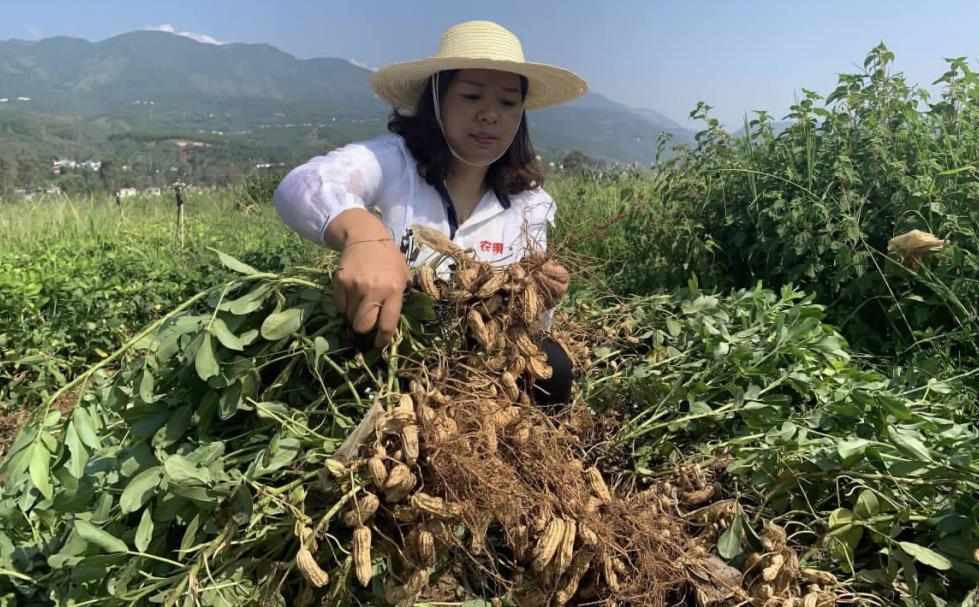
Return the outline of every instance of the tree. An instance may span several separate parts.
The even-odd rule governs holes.
[[[17,157],[16,164],[16,181],[20,186],[27,187],[33,186],[40,176],[40,163],[37,157],[33,154],[24,153]]]
[[[598,163],[596,161],[579,150],[574,149],[564,156],[560,163],[566,171],[573,172],[579,172],[584,169],[597,167]]]
[[[16,176],[16,163],[12,157],[0,155],[0,199],[7,200],[11,198],[15,186]]]
[[[120,160],[115,155],[107,155],[101,162],[100,167],[98,172],[99,176],[99,180],[104,190],[110,193],[114,192],[118,189],[119,181],[119,174],[122,164]]]

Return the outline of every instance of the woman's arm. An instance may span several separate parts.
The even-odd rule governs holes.
[[[274,198],[276,207],[284,222],[307,239],[342,252],[334,278],[335,299],[338,311],[343,314],[356,332],[365,334],[377,328],[376,345],[380,348],[389,341],[397,327],[403,294],[410,280],[408,267],[387,226],[365,208],[377,198],[385,175],[397,175],[402,169],[400,151],[387,140],[381,138],[368,142],[352,144],[315,158],[291,171],[277,187]]]
[[[325,240],[328,246],[342,252],[334,278],[335,301],[338,312],[344,314],[355,332],[366,334],[376,328],[375,346],[382,347],[388,343],[396,330],[400,316],[403,295],[412,278],[404,256],[392,238],[387,228],[376,216],[363,209],[349,209],[340,214],[326,227]]]

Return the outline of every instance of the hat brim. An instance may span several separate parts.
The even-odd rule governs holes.
[[[371,81],[372,88],[381,97],[399,109],[414,110],[430,76],[439,71],[454,69],[489,69],[515,73],[528,78],[528,89],[524,104],[524,109],[531,110],[555,106],[572,100],[587,92],[587,83],[579,76],[569,70],[541,63],[505,61],[481,58],[432,58],[394,64],[375,71]]]

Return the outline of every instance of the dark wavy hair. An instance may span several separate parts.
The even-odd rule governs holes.
[[[447,176],[452,155],[436,119],[432,88],[432,80],[430,77],[420,97],[414,115],[401,114],[395,107],[388,122],[388,130],[403,137],[417,163],[419,175],[429,184],[433,185]],[[487,183],[494,192],[512,195],[540,187],[543,182],[543,175],[530,139],[525,113],[521,117],[517,132],[507,152],[500,158],[489,166],[486,176]],[[439,98],[443,99],[448,87],[458,74],[458,70],[446,70],[439,73]],[[522,98],[526,98],[528,80],[520,75],[520,86]]]

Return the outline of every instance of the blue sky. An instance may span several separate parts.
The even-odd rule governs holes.
[[[715,106],[714,114],[730,126],[738,126],[744,113],[761,108],[782,116],[803,87],[829,93],[839,72],[855,71],[870,48],[883,40],[897,56],[896,66],[913,82],[927,85],[944,71],[943,57],[965,56],[975,63],[979,56],[979,2],[962,0],[929,3],[906,0],[822,0],[803,4],[789,0],[674,0],[619,0],[544,2],[533,0],[498,0],[478,3],[455,0],[413,0],[405,3],[375,0],[97,0],[85,3],[74,0],[0,0],[0,39],[29,39],[66,35],[97,41],[128,31],[163,26],[225,42],[265,42],[301,58],[321,56],[344,57],[372,67],[427,56],[435,50],[440,32],[454,23],[471,19],[490,19],[507,27],[521,38],[527,59],[569,67],[587,79],[592,90],[629,105],[652,108],[682,122],[699,99]]]

